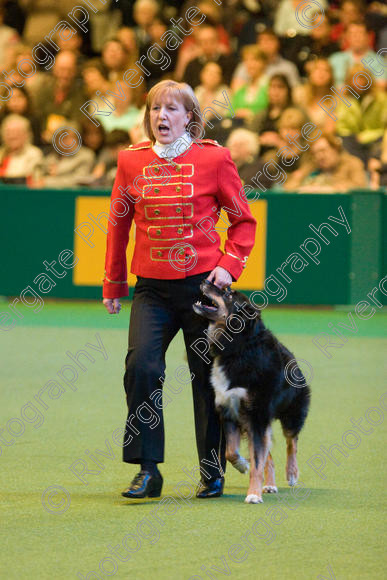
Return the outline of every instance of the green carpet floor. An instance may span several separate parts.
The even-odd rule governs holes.
[[[264,313],[265,321],[297,356],[307,361],[313,369],[311,410],[299,444],[300,485],[291,492],[285,481],[285,445],[278,424],[275,428],[274,454],[279,494],[265,496],[262,505],[246,505],[244,501],[248,479],[228,466],[224,497],[210,501],[190,500],[194,485],[187,474],[197,465],[191,394],[188,388],[171,396],[165,409],[166,433],[166,462],[162,467],[164,504],[154,500],[132,504],[119,495],[135,471],[121,462],[120,433],[126,415],[122,384],[123,361],[126,349],[129,302],[118,317],[108,316],[97,302],[47,302],[40,313],[29,312],[12,330],[0,334],[1,372],[0,442],[1,490],[0,580],[29,579],[109,578],[142,580],[252,578],[267,580],[340,579],[378,580],[385,577],[385,477],[383,467],[386,431],[381,396],[385,391],[386,313],[380,312],[368,321],[358,321],[358,332],[342,331],[349,340],[339,349],[330,349],[330,360],[311,342],[319,332],[330,332],[328,324],[348,323],[348,311],[269,308]],[[168,379],[177,387],[173,372],[185,363],[182,336],[177,335],[168,352]],[[73,387],[63,381],[72,362],[66,352],[75,353],[81,349],[87,350],[94,360],[81,359],[86,370],[78,369],[78,378]],[[332,460],[320,449],[339,444],[345,455],[336,450]],[[74,473],[87,469],[82,482]],[[362,422],[355,428],[350,419]]]

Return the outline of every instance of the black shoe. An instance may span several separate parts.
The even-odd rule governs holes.
[[[141,499],[147,497],[153,498],[160,497],[163,483],[163,479],[160,473],[156,475],[152,475],[147,471],[141,470],[134,478],[129,487],[120,494],[126,498],[137,499]]]
[[[223,477],[208,481],[201,480],[199,488],[196,494],[196,498],[207,498],[218,497],[222,496],[223,492],[224,484],[224,478]]]

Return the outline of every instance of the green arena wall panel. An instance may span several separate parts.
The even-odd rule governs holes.
[[[268,192],[259,195],[253,191],[248,197],[251,209],[258,222],[256,245],[247,263],[247,267],[236,287],[247,292],[264,291],[270,303],[315,305],[354,304],[365,298],[367,293],[376,285],[386,272],[387,210],[386,195],[381,191],[355,191],[347,194],[308,194]],[[1,250],[1,271],[0,294],[7,297],[18,296],[28,287],[37,291],[38,283],[33,281],[55,261],[63,277],[52,277],[56,284],[44,296],[57,298],[100,299],[103,279],[106,218],[101,217],[98,227],[96,220],[99,214],[108,211],[110,190],[48,190],[29,189],[19,186],[1,186],[0,191],[0,206],[3,219],[0,232]],[[73,251],[78,259],[77,266],[64,272],[58,265],[58,256],[65,250]],[[221,238],[225,239],[227,226],[222,221],[217,225]],[[83,239],[73,231],[83,223]],[[130,275],[129,282],[131,296],[136,277]],[[94,230],[87,244],[87,223]],[[128,252],[129,257],[134,243],[132,234]]]

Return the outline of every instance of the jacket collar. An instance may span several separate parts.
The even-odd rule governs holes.
[[[192,139],[189,133],[186,132],[173,142],[169,144],[162,144],[156,141],[152,148],[153,150],[159,157],[164,158],[172,159],[184,153],[190,147],[192,143]]]

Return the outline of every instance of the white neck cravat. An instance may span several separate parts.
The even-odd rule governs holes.
[[[192,139],[189,133],[186,132],[173,142],[169,144],[162,144],[156,141],[152,148],[157,155],[162,158],[173,159],[178,156],[183,154],[190,147],[192,143]]]

